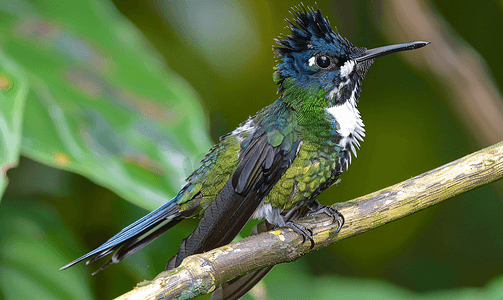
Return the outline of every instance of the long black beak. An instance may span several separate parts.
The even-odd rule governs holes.
[[[408,43],[393,45],[385,46],[367,50],[354,60],[359,63],[366,60],[372,59],[389,54],[401,51],[417,49],[425,46],[431,43],[430,42],[422,41],[416,41]]]

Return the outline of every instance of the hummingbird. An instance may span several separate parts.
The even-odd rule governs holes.
[[[293,21],[287,20],[291,33],[275,39],[277,45],[273,49],[277,58],[277,64],[274,68],[273,79],[278,86],[277,99],[242,123],[233,131],[221,137],[201,162],[201,166],[190,175],[177,195],[160,207],[128,226],[97,248],[62,267],[66,269],[85,259],[88,264],[111,254],[111,258],[93,274],[121,261],[145,246],[186,218],[200,218],[198,226],[180,245],[179,252],[168,261],[167,270],[175,269],[187,256],[205,252],[230,243],[239,233],[250,219],[260,219],[264,222],[257,225],[252,234],[278,227],[288,227],[298,233],[313,246],[312,232],[293,221],[310,215],[324,213],[330,216],[340,229],[344,223],[344,217],[332,207],[320,205],[315,198],[324,190],[337,183],[341,174],[347,170],[365,135],[365,128],[358,107],[362,82],[375,58],[392,53],[420,48],[430,43],[418,41],[369,49],[355,46],[331,27],[319,9],[293,8]],[[213,294],[213,299],[238,299],[256,284],[271,268],[265,268],[237,278],[225,284]]]

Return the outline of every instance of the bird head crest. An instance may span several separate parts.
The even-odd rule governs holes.
[[[338,81],[336,77],[340,75],[340,68],[348,61],[366,51],[366,48],[356,47],[348,40],[340,36],[337,32],[333,30],[328,19],[324,17],[319,9],[310,8],[306,9],[303,5],[300,9],[297,7],[291,12],[294,17],[293,21],[287,20],[291,33],[290,35],[283,35],[276,39],[277,46],[273,47],[278,59],[278,63],[275,68],[274,79],[279,86],[279,92],[285,88],[285,80],[294,80],[296,85],[303,86],[321,82],[313,79],[318,78],[331,79],[332,84]],[[372,61],[368,63],[360,66],[352,65],[353,71],[357,71],[362,80]]]

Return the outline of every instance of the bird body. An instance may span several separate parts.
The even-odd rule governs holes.
[[[176,267],[189,255],[204,252],[229,243],[241,230],[250,218],[265,219],[267,229],[287,226],[308,237],[310,232],[290,222],[314,211],[306,209],[321,192],[337,182],[341,173],[347,170],[365,134],[364,126],[357,107],[362,81],[375,58],[389,53],[422,47],[427,42],[420,42],[382,47],[370,50],[355,46],[332,30],[328,21],[319,10],[303,10],[294,11],[296,25],[290,22],[291,35],[278,38],[275,50],[278,60],[272,79],[279,85],[277,100],[251,117],[230,133],[221,137],[219,143],[213,147],[202,161],[201,166],[187,178],[187,183],[175,197],[159,208],[124,229],[101,246],[67,265],[62,270],[80,261],[91,258],[88,263],[113,253],[112,257],[100,270],[127,257],[150,242],[185,218],[200,218],[199,224],[192,234],[183,241],[178,252],[168,263],[167,270]],[[342,226],[342,216],[335,211],[317,206],[316,210],[330,214]],[[221,297],[227,299],[233,299],[245,293],[253,284],[237,292],[233,291],[233,297]],[[262,271],[255,282],[268,272]]]

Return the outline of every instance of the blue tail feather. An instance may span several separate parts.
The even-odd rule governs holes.
[[[167,226],[170,222],[177,223],[172,221],[181,216],[180,207],[177,203],[180,194],[179,194],[160,207],[153,211],[126,227],[99,247],[75,260],[60,268],[60,270],[66,269],[86,259],[91,258],[89,263],[101,258],[119,249],[123,254],[117,258],[115,254],[111,261],[104,266],[100,270],[112,263],[115,263],[130,255],[145,246],[159,236],[159,231],[165,227],[163,232],[173,226]],[[128,249],[121,249],[126,247]]]

